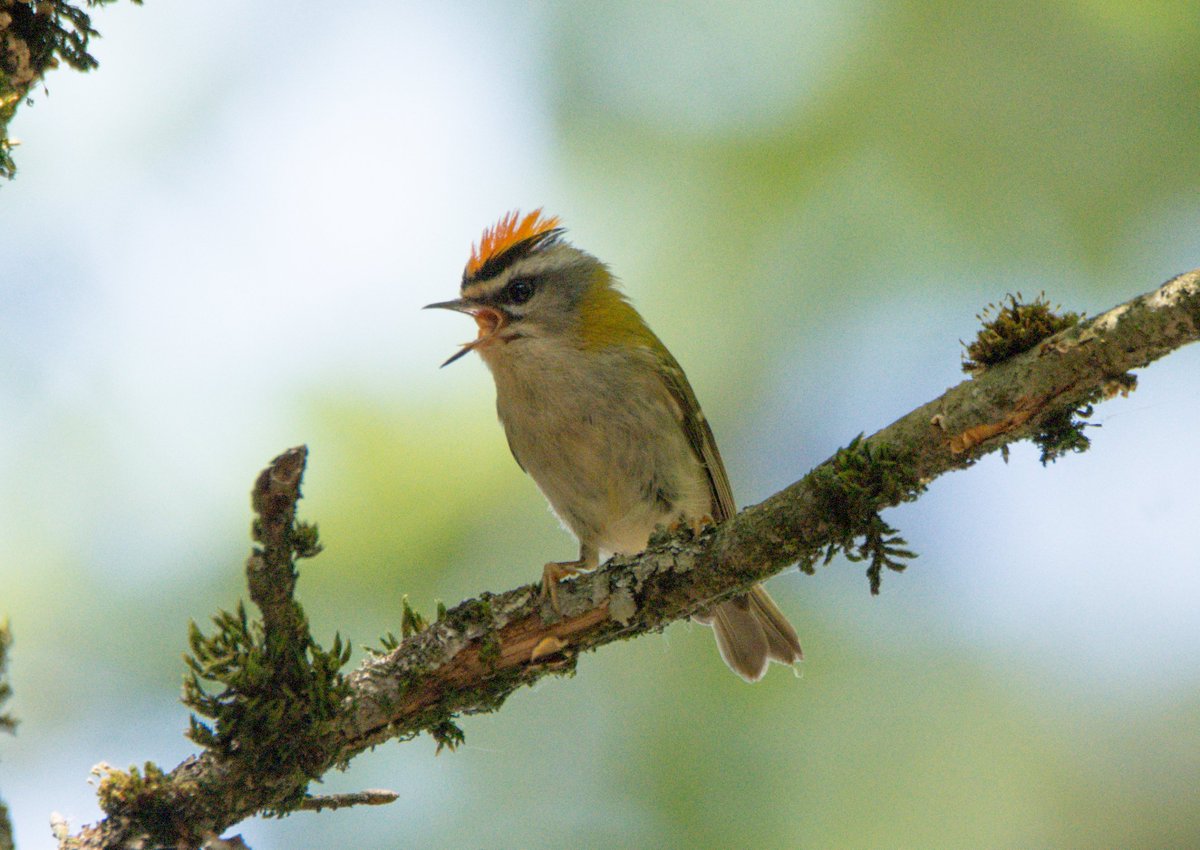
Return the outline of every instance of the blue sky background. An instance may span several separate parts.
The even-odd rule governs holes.
[[[452,296],[473,239],[507,209],[543,206],[562,217],[574,241],[607,261],[687,370],[714,426],[739,500],[749,505],[791,482],[860,432],[876,430],[960,380],[960,351],[984,305],[1018,289],[1093,315],[1200,264],[1200,170],[1195,53],[1200,24],[1187,4],[1082,1],[1055,6],[898,3],[608,4],[245,4],[121,4],[96,12],[98,73],[55,72],[12,125],[20,174],[0,191],[0,612],[16,634],[11,673],[19,735],[0,740],[0,784],[23,848],[49,847],[51,810],[79,824],[99,817],[87,772],[97,762],[175,764],[192,751],[178,697],[187,626],[242,598],[251,480],[275,453],[305,441],[312,451],[301,514],[320,523],[327,552],[303,566],[299,592],[320,639],[347,633],[357,647],[398,626],[401,596],[422,608],[535,579],[546,560],[569,557],[574,546],[506,452],[485,367],[472,358],[442,372],[436,367],[473,329],[460,316],[421,314],[420,305]],[[402,800],[387,807],[241,825],[251,847],[538,846],[1180,846],[1200,828],[1200,557],[1196,555],[1200,349],[1186,349],[1143,372],[1136,393],[1096,408],[1093,450],[1043,469],[1028,445],[937,481],[919,502],[888,513],[921,557],[871,599],[860,566],[839,561],[810,578],[789,571],[770,586],[799,629],[808,659],[797,679],[780,670],[752,689],[725,673],[706,630],[689,624],[582,659],[577,677],[516,694],[500,715],[466,719],[466,748],[434,758],[429,740],[377,749],[314,791],[393,787]]]

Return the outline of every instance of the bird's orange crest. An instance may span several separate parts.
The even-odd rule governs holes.
[[[466,268],[466,277],[472,277],[488,260],[501,254],[512,246],[534,237],[546,234],[558,228],[560,220],[557,216],[542,217],[542,208],[539,208],[521,218],[520,211],[513,211],[502,217],[498,223],[492,227],[485,229],[478,245],[473,244],[471,255]]]

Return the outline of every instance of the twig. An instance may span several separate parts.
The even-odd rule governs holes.
[[[299,808],[306,811],[334,810],[345,807],[360,805],[383,805],[391,803],[398,799],[399,795],[395,792],[382,789],[368,789],[358,792],[313,796],[306,797]]]
[[[251,599],[262,610],[264,627],[268,635],[277,634],[281,640],[302,643],[307,633],[303,618],[293,600],[294,589],[297,575],[293,563],[294,546],[292,536],[297,501],[300,497],[300,485],[307,460],[307,447],[300,446],[282,453],[259,475],[251,494],[252,507],[258,516],[254,528],[256,540],[262,544],[262,548],[256,548],[248,560],[246,568]]]

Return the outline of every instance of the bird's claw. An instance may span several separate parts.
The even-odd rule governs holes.
[[[552,607],[556,613],[561,613],[558,596],[558,584],[564,579],[575,576],[584,571],[585,565],[583,561],[572,561],[568,562],[552,562],[545,564],[543,572],[541,598],[550,600]]]

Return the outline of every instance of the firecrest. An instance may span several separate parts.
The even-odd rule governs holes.
[[[564,240],[559,220],[536,211],[525,216],[513,211],[484,232],[464,269],[460,298],[427,306],[472,314],[480,332],[443,366],[475,350],[491,370],[496,386],[498,415],[517,463],[534,479],[560,520],[579,540],[579,559],[544,566],[543,590],[557,606],[557,584],[562,578],[597,567],[601,552],[634,554],[644,549],[657,525],[721,523],[737,512],[728,478],[711,429],[679,364],[617,287],[614,277],[601,261]],[[729,667],[748,682],[762,678],[770,661],[791,665],[803,658],[796,632],[761,585],[722,604],[695,618],[713,627],[721,656]]]

